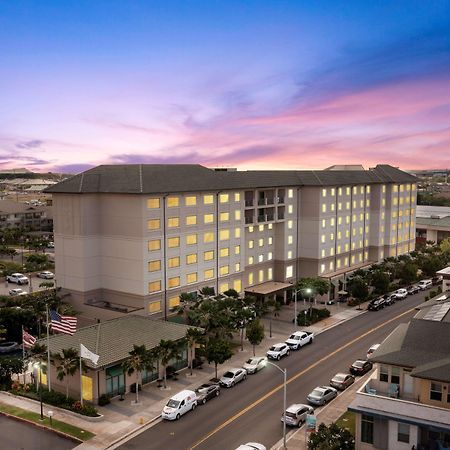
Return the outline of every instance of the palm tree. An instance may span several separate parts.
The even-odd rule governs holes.
[[[200,330],[196,328],[189,328],[186,332],[185,340],[187,344],[190,354],[189,363],[190,369],[190,373],[192,376],[193,370],[193,362],[195,351],[195,347],[194,349],[195,344],[200,343],[203,339],[203,332]]]
[[[167,378],[167,367],[169,363],[172,359],[177,359],[180,355],[180,344],[174,341],[170,340],[161,340],[156,350],[156,352],[163,368],[163,385],[165,389],[167,386],[166,382]]]
[[[123,362],[122,366],[129,376],[136,372],[136,398],[135,403],[138,404],[139,400],[138,394],[139,388],[139,382],[141,378],[141,374],[144,369],[153,370],[154,368],[153,362],[155,357],[152,352],[146,349],[145,345],[133,345],[133,350],[129,352],[130,355],[127,360]]]
[[[67,349],[62,349],[60,353],[52,355],[53,359],[53,364],[55,365],[57,372],[57,380],[63,381],[66,377],[66,398],[70,397],[69,396],[69,380],[68,376],[73,376],[77,370],[79,366],[79,354],[76,349],[71,347]],[[80,372],[80,378],[82,375]]]

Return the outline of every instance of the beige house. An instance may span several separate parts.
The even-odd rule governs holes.
[[[14,228],[26,228],[35,231],[52,231],[53,227],[53,222],[52,207],[44,205],[39,206],[35,206],[7,199],[0,200],[0,230]]]
[[[292,296],[288,287],[300,277],[321,276],[332,281],[331,299],[345,287],[347,275],[358,268],[367,266],[388,256],[399,255],[414,250],[416,194],[416,178],[394,167],[383,165],[367,170],[359,166],[332,167],[321,171],[218,171],[198,165],[119,165],[96,167],[47,189],[53,196],[56,279],[77,309],[92,319],[112,318],[131,312],[165,318],[178,303],[181,292],[195,292],[206,285],[221,293],[231,288],[239,292],[250,291],[267,295]]]
[[[372,358],[375,363],[375,370],[367,383],[357,393],[348,409],[357,413],[356,428],[356,449],[365,450],[384,449],[409,450],[413,448],[419,450],[449,448],[450,444],[450,292],[448,291],[435,299],[424,304],[411,322],[399,325],[387,338],[375,352]]]

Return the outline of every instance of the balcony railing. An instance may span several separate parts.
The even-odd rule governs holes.
[[[277,197],[277,203],[280,204],[284,204],[284,197]]]
[[[278,212],[278,220],[284,220],[285,216],[284,212],[282,213]]]
[[[266,220],[266,215],[259,215],[258,218],[258,222],[265,222]]]
[[[267,203],[267,199],[265,198],[261,198],[259,199],[258,200],[258,205],[266,205]]]
[[[253,205],[253,200],[245,200],[245,206],[248,207],[252,207]]]
[[[245,224],[249,224],[253,223],[253,219],[254,221],[253,217],[245,217]]]
[[[272,214],[267,214],[266,217],[266,221],[273,221],[274,219],[274,215]]]

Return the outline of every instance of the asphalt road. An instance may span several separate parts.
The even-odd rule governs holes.
[[[56,434],[22,422],[5,417],[0,415],[0,434],[1,438],[0,449],[11,450],[47,450],[51,449],[64,450],[68,450],[73,448],[79,444],[63,438]]]
[[[268,449],[282,437],[282,425],[280,420],[283,410],[282,373],[273,367],[269,366],[258,374],[248,376],[247,380],[230,389],[223,389],[219,398],[212,400],[174,422],[161,421],[121,446],[122,450],[137,449],[160,449],[183,450],[187,449],[216,450],[231,450],[237,448],[240,444],[251,441],[263,443]],[[349,366],[355,359],[364,358],[369,347],[382,341],[399,323],[409,321],[415,312],[403,313],[421,303],[428,290],[398,302],[391,306],[377,312],[368,312],[318,335],[313,344],[305,347],[278,362],[280,368],[287,368],[288,381],[287,396],[287,404],[298,403],[306,403],[306,396],[315,387],[322,384],[327,384],[332,376],[339,371],[347,372]]]

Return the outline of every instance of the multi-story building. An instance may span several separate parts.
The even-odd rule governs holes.
[[[178,304],[180,293],[194,291],[210,285],[219,293],[231,288],[261,294],[286,293],[287,288],[301,276],[322,276],[334,282],[330,296],[343,287],[348,273],[389,256],[405,253],[414,248],[415,226],[416,186],[414,177],[391,166],[381,165],[365,171],[361,166],[333,167],[320,171],[217,171],[197,165],[98,166],[47,189],[53,195],[56,274],[58,285],[71,295],[72,300],[81,311],[97,305],[115,312],[139,309],[147,313],[165,315]]]
[[[373,354],[372,358],[375,363],[375,370],[368,381],[357,393],[348,410],[356,412],[356,449],[365,450],[371,449],[422,450],[444,449],[450,447],[450,290],[435,299],[424,304],[411,322],[399,325]]]
[[[0,230],[15,228],[22,228],[34,231],[52,231],[53,226],[52,207],[44,205],[31,205],[6,199],[4,200],[0,200]]]

